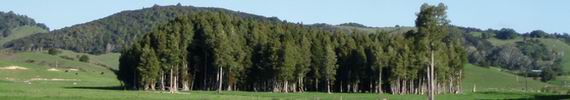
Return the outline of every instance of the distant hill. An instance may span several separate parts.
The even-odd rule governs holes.
[[[2,45],[7,42],[13,40],[25,37],[34,34],[39,33],[46,32],[49,30],[44,24],[35,22],[34,19],[28,17],[24,15],[19,15],[11,11],[9,12],[0,12],[0,45]]]
[[[181,15],[191,15],[200,12],[224,12],[230,14],[235,14],[241,17],[246,17],[254,19],[271,21],[269,20],[279,20],[276,18],[268,18],[261,16],[239,12],[218,8],[183,6],[178,5],[174,6],[156,6],[137,10],[123,11],[97,20],[52,31],[48,33],[37,34],[5,44],[4,47],[8,47],[17,50],[24,50],[46,48],[60,48],[79,52],[83,52],[99,54],[109,52],[115,52],[120,50],[124,44],[130,44],[137,38],[150,31],[156,26],[166,22],[166,21],[171,20]]]

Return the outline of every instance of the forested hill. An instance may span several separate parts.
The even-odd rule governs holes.
[[[3,46],[13,48],[16,50],[31,50],[43,48],[59,48],[66,49],[78,52],[84,52],[97,54],[115,51],[115,52],[120,50],[124,44],[131,44],[136,38],[141,36],[145,33],[151,31],[152,28],[176,17],[180,15],[189,15],[201,12],[221,12],[229,14],[234,14],[246,18],[251,18],[261,20],[279,20],[276,18],[268,18],[261,16],[228,10],[220,8],[199,7],[175,5],[173,6],[159,6],[155,5],[155,6],[138,10],[127,11],[123,11],[101,19],[52,31],[48,33],[38,34],[8,43]]]
[[[1,12],[0,10],[0,45],[8,41],[16,39],[23,37],[40,32],[46,32],[49,30],[44,24],[40,23],[36,23],[33,19],[26,16],[17,14],[11,11],[7,12]]]

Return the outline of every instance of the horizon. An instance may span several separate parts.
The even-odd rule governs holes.
[[[368,0],[352,2],[334,1],[327,2],[321,1],[276,1],[267,3],[263,3],[252,1],[230,1],[226,2],[220,1],[160,1],[156,2],[148,1],[139,2],[121,1],[76,1],[66,0],[52,1],[40,4],[36,3],[29,4],[26,0],[0,4],[0,11],[7,12],[12,11],[17,14],[27,16],[34,19],[36,22],[45,24],[52,30],[59,29],[100,19],[123,11],[134,10],[139,10],[143,8],[148,8],[157,5],[163,6],[181,4],[185,6],[204,7],[213,7],[248,13],[268,17],[277,17],[282,20],[290,22],[308,24],[323,23],[335,25],[352,22],[361,24],[372,27],[414,26],[415,15],[418,11],[420,5],[425,3],[421,1],[368,1]],[[444,3],[448,8],[448,18],[452,22],[449,24],[466,27],[478,28],[484,30],[491,28],[492,29],[511,28],[520,33],[525,33],[534,30],[542,30],[549,33],[568,33],[570,30],[564,27],[564,23],[570,23],[570,20],[563,20],[570,17],[570,8],[564,8],[562,5],[567,3],[548,1],[544,2],[527,0],[514,2],[509,1],[490,1],[486,0],[474,1],[439,1],[424,2],[431,4]],[[339,8],[351,8],[349,9],[337,9]],[[508,6],[503,6],[506,4],[511,4]],[[317,6],[314,4],[323,4]]]

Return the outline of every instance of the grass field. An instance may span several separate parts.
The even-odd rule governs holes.
[[[552,86],[552,85],[535,80],[528,78],[521,77],[516,75],[505,72],[500,71],[500,69],[492,67],[488,68],[479,67],[471,64],[467,64],[464,69],[465,71],[465,79],[462,84],[465,91],[468,92],[472,91],[475,85],[477,91],[504,91],[519,92],[524,91],[527,86],[529,91],[537,91],[547,86]]]
[[[366,93],[336,93],[330,94],[318,92],[296,93],[247,92],[241,91],[227,91],[220,94],[213,91],[201,91],[181,92],[177,94],[162,93],[155,91],[125,91],[118,87],[120,84],[110,69],[93,63],[109,64],[110,67],[116,68],[118,58],[119,54],[93,55],[89,55],[91,59],[90,63],[81,62],[74,60],[65,59],[61,56],[74,57],[87,54],[65,51],[61,54],[57,55],[50,55],[44,52],[25,52],[13,54],[5,53],[0,55],[0,68],[5,68],[5,66],[17,66],[26,68],[28,69],[0,69],[0,99],[5,100],[58,100],[67,99],[102,100],[114,100],[119,99],[142,100],[164,99],[175,100],[200,99],[229,99],[233,100],[272,99],[334,99],[361,100],[365,99],[370,100],[380,99],[413,100],[422,100],[427,98],[421,95],[398,95]],[[528,99],[561,98],[569,98],[564,95],[557,95],[535,92],[548,84],[533,80],[528,80],[528,85],[532,92],[523,92],[524,82],[523,78],[491,68],[485,68],[467,64],[465,67],[465,79],[463,83],[464,94],[445,94],[436,96],[440,99],[454,100],[461,99]],[[476,83],[478,92],[472,93],[471,91]],[[60,70],[58,71],[47,71],[53,68]],[[58,64],[57,69],[55,65],[56,60]],[[71,69],[79,69],[76,71],[71,71]]]
[[[331,94],[314,92],[300,93],[282,93],[260,92],[255,92],[227,91],[220,94],[212,91],[202,91],[182,92],[177,94],[173,94],[147,91],[131,91],[117,90],[113,87],[97,86],[87,85],[87,84],[76,86],[69,86],[69,83],[63,82],[41,82],[30,85],[21,85],[17,83],[5,82],[0,82],[1,87],[0,90],[0,98],[7,100],[90,100],[122,100],[126,99],[131,100],[170,100],[207,99],[214,99],[218,100],[222,99],[233,100],[251,100],[296,99],[309,99],[316,100],[320,99],[327,100],[339,100],[343,99],[348,100],[375,100],[379,99],[398,100],[425,100],[426,96],[416,95],[398,95],[384,94],[362,93],[335,93]],[[568,96],[531,93],[513,92],[480,92],[476,93],[469,93],[453,95],[454,94],[447,94],[435,96],[438,99],[450,100],[467,99],[527,99],[568,98]]]

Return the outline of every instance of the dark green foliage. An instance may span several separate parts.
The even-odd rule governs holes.
[[[52,48],[48,50],[48,54],[53,55],[57,55],[63,52],[59,50],[54,48]]]
[[[541,81],[545,82],[551,80],[555,79],[557,75],[555,74],[558,73],[552,70],[554,69],[548,68],[543,68],[543,70],[541,70],[540,77]]]
[[[89,62],[89,57],[86,55],[82,55],[81,57],[80,55],[79,61],[84,62]]]
[[[347,26],[356,27],[367,28],[367,26],[357,23],[351,22],[347,23],[343,23],[338,25],[339,26]]]
[[[33,26],[37,26],[46,30],[48,30],[48,29],[44,24],[38,23],[37,23],[32,19],[26,16],[22,15],[15,14],[15,13],[11,11],[6,13],[7,12],[1,12],[0,10],[0,38],[5,37],[6,37],[9,35],[11,35],[11,29],[22,26],[29,25]]]
[[[547,33],[541,30],[536,30],[532,31],[529,35],[530,37],[535,38],[543,38],[549,36]]]
[[[110,52],[118,52],[122,49],[124,45],[129,46],[148,32],[152,31],[154,27],[176,18],[176,16],[187,15],[203,12],[223,12],[246,18],[262,19],[264,17],[217,8],[204,8],[188,6],[153,6],[153,7],[130,11],[124,11],[101,19],[86,23],[60,29],[52,31],[48,33],[37,34],[10,42],[4,45],[4,47],[13,48],[17,50],[25,50],[45,48],[59,48],[79,52],[83,52],[95,54],[98,54]]]
[[[507,28],[503,28],[497,31],[493,30],[496,33],[495,36],[497,39],[501,39],[505,40],[506,39],[511,39],[515,38],[519,36],[519,32],[518,34],[515,30]]]
[[[360,92],[369,91],[399,93],[420,93],[408,91],[395,91],[395,89],[404,90],[420,89],[425,83],[425,63],[424,58],[426,53],[418,52],[419,48],[438,51],[438,83],[453,86],[459,85],[462,67],[465,62],[465,50],[461,47],[462,41],[461,35],[451,33],[447,34],[446,29],[427,29],[442,32],[438,34],[423,34],[413,31],[406,33],[391,34],[383,31],[369,32],[355,29],[345,30],[337,30],[332,27],[327,28],[290,23],[273,18],[257,18],[244,16],[238,13],[231,13],[220,11],[206,11],[185,15],[180,15],[176,18],[158,26],[147,34],[143,35],[131,46],[123,51],[121,56],[118,77],[128,89],[152,90],[157,85],[168,87],[172,90],[239,90],[289,92],[315,91],[348,92]],[[419,40],[426,38],[420,36],[428,36],[439,40]],[[434,47],[426,48],[425,43],[434,42]],[[402,86],[405,84],[412,84],[415,86]]]
[[[484,39],[488,39],[494,36],[493,35],[493,34],[489,32],[484,32],[482,33],[481,34],[481,38]]]

